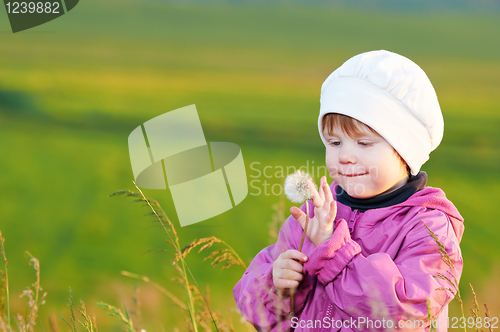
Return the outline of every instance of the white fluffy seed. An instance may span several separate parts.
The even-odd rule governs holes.
[[[312,178],[309,174],[304,172],[298,169],[295,173],[288,175],[285,181],[284,188],[287,198],[291,201],[295,203],[302,203],[306,201],[311,199],[311,195],[309,191],[307,183],[307,179],[310,179],[314,186]]]

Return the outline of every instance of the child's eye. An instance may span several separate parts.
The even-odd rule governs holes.
[[[358,141],[358,144],[364,146],[368,146],[372,145],[372,143],[368,141]]]
[[[333,146],[339,146],[341,142],[339,141],[330,141],[329,144]]]

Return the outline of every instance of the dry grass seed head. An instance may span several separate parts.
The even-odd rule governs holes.
[[[203,244],[203,245],[198,251],[198,253],[207,248],[209,248],[215,243],[219,243],[222,241],[214,236],[211,237],[198,239],[191,242],[187,245],[181,250],[182,256],[182,258],[184,258],[196,247]],[[175,258],[173,263],[175,264],[180,260],[180,256],[179,253],[175,253]]]

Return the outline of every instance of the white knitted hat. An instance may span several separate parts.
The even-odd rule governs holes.
[[[412,61],[395,53],[382,50],[359,54],[348,60],[328,77],[321,87],[320,112],[318,123],[320,135],[325,145],[327,144],[322,132],[322,120],[324,115],[328,113],[340,113],[356,119],[371,127],[385,139],[401,156],[411,168],[411,172],[414,176],[419,172],[420,168],[429,158],[429,153],[435,149],[442,140],[444,128],[443,118],[435,91],[430,81],[422,69]]]

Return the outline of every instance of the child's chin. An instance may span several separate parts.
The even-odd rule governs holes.
[[[365,186],[359,185],[354,188],[350,188],[352,189],[346,191],[351,197],[359,199],[365,199],[370,198],[376,195],[374,192]]]
[[[365,194],[349,193],[348,191],[349,196],[353,197],[354,198],[361,199],[365,199],[375,196],[373,195]]]
[[[373,197],[374,195],[372,191],[366,184],[358,182],[351,181],[348,183],[344,183],[347,181],[340,181],[336,183],[351,197],[361,199]]]

